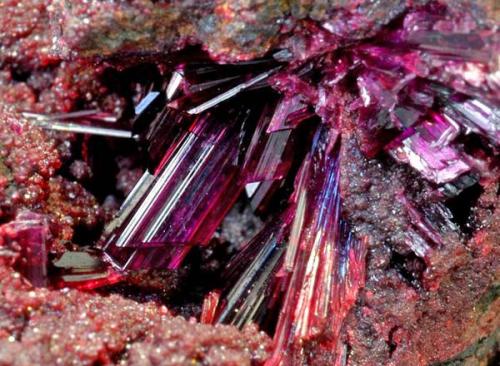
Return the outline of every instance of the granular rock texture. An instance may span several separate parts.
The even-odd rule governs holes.
[[[35,210],[48,215],[54,241],[51,249],[56,252],[61,251],[66,245],[70,245],[76,227],[81,225],[89,228],[94,227],[102,220],[101,210],[95,198],[76,182],[70,182],[56,173],[63,163],[60,154],[60,147],[57,140],[49,135],[44,131],[31,125],[18,114],[9,110],[9,108],[3,108],[0,112],[0,143],[1,153],[0,160],[2,185],[0,195],[1,216],[3,220],[8,220],[14,217],[17,211],[23,209]]]
[[[60,57],[55,54],[52,41],[52,33],[50,26],[48,8],[49,2],[37,0],[18,1],[14,0],[5,0],[0,5],[0,65],[10,64],[22,72],[49,66],[58,63]]]
[[[499,185],[491,184],[474,205],[475,216],[482,217],[479,231],[468,241],[452,232],[442,233],[448,244],[432,250],[425,261],[415,256],[405,245],[403,238],[412,219],[401,204],[395,205],[393,200],[404,181],[416,182],[411,173],[400,170],[392,171],[384,162],[366,161],[359,153],[354,143],[350,143],[345,152],[351,156],[345,189],[349,191],[344,209],[348,212],[356,231],[367,234],[374,243],[369,248],[367,281],[346,324],[345,342],[350,347],[349,362],[354,365],[379,364],[412,365],[417,364],[432,364],[448,360],[477,340],[486,338],[499,327],[498,314],[500,305],[498,297],[498,285],[500,269],[498,262],[498,245],[499,213],[496,193]],[[406,183],[406,189],[413,186],[413,193],[424,194],[425,188]]]
[[[383,26],[399,15],[410,5],[426,4],[427,0],[411,1],[403,0],[351,1],[316,1],[250,0],[180,1],[176,2],[141,0],[124,2],[104,1],[78,1],[69,3],[62,0],[54,1],[52,20],[55,33],[61,37],[57,45],[58,52],[65,54],[73,52],[85,56],[102,56],[118,53],[154,53],[178,50],[186,44],[202,45],[213,57],[224,60],[243,60],[262,56],[265,52],[279,44],[280,40],[289,36],[294,27],[300,28],[301,20],[309,18],[322,23],[341,42],[359,39],[373,35]]]
[[[165,307],[152,303],[141,304],[117,295],[102,296],[71,290],[51,291],[44,289],[34,289],[17,273],[5,266],[2,253],[0,251],[0,364],[21,366],[36,364],[57,365],[86,365],[118,363],[122,365],[178,365],[182,364],[205,365],[241,365],[260,364],[268,355],[270,342],[266,335],[250,328],[241,333],[233,327],[196,324],[179,317],[173,317]]]
[[[53,6],[53,1],[30,0],[20,1],[2,1],[0,6],[0,90],[2,95],[1,100],[20,110],[38,111],[47,113],[68,111],[75,108],[86,106],[90,108],[100,107],[111,112],[120,111],[121,99],[110,94],[99,80],[99,76],[103,69],[99,64],[75,62],[65,62],[55,48],[54,39],[54,32],[50,25],[49,13]]]
[[[190,363],[204,365],[243,365],[260,364],[267,358],[270,344],[267,336],[251,328],[245,328],[241,334],[236,328],[218,326],[212,327],[200,324],[187,323],[184,319],[178,317],[172,319],[168,325],[162,328],[157,328],[151,332],[140,342],[135,343],[130,347],[128,365],[174,365]]]

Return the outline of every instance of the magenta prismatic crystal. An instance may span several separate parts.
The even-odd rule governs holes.
[[[473,132],[485,136],[490,140],[492,144],[496,146],[500,145],[500,108],[487,102],[476,99],[454,100],[452,99],[447,102],[449,103],[445,108],[445,113],[451,117],[456,119],[464,128],[466,133]]]
[[[255,182],[249,183],[245,185],[245,192],[250,201],[250,205],[255,212],[262,212],[266,211],[272,203],[272,199],[275,193],[280,189],[283,184],[283,180],[266,180],[268,181]]]
[[[223,275],[227,287],[223,292],[216,318],[216,322],[233,324],[241,328],[253,322],[261,324],[265,323],[269,311],[281,297],[280,291],[276,291],[279,279],[276,275],[282,263],[290,221],[293,216],[293,210],[289,209],[277,218],[271,221],[254,237],[247,243],[230,262]]]
[[[242,185],[238,180],[238,168],[236,164],[238,156],[239,135],[242,119],[246,118],[246,112],[240,112],[231,123],[222,123],[211,115],[203,115],[197,118],[175,147],[169,150],[153,175],[148,172],[139,184],[136,193],[139,201],[132,203],[128,202],[121,214],[127,217],[118,216],[117,220],[121,221],[107,238],[106,251],[112,258],[124,248],[125,261],[120,260],[119,268],[141,268],[145,266],[162,266],[170,262],[170,267],[177,267],[182,256],[186,253],[185,246],[196,244],[205,244],[210,238],[222,219],[242,190]]]
[[[397,160],[401,162],[407,163],[422,174],[426,178],[439,184],[450,182],[471,169],[461,155],[450,143],[456,138],[460,131],[460,127],[452,121],[440,115],[434,115],[432,120],[425,120],[411,131],[403,132],[403,137],[401,141],[391,143],[390,154]]]
[[[268,132],[272,132],[294,128],[302,121],[312,116],[313,114],[309,109],[307,104],[303,103],[302,98],[300,95],[289,97],[283,97],[278,103],[275,109],[270,123],[268,128]]]
[[[294,136],[292,131],[288,129],[272,132],[267,131],[270,122],[269,117],[271,110],[271,106],[264,108],[261,116],[258,121],[256,128],[246,152],[245,161],[242,169],[245,175],[245,181],[249,183],[261,181],[267,181],[281,179],[285,177],[289,170],[292,162],[294,151]]]
[[[36,287],[40,287],[47,286],[49,281],[47,276],[48,256],[48,244],[49,230],[47,218],[43,215],[29,211],[21,211],[16,215],[15,220],[1,227],[3,238],[8,246],[20,253],[15,263],[15,268]]]
[[[273,365],[295,363],[299,364],[305,362],[303,348],[307,341],[313,341],[315,337],[328,334],[325,345],[336,350],[341,325],[345,316],[355,300],[357,292],[364,282],[366,243],[353,238],[346,224],[340,217],[339,168],[336,131],[321,128],[315,137],[311,151],[304,162],[298,177],[294,200],[296,207],[290,237],[281,271],[279,275],[287,285],[274,339],[275,343],[275,351],[268,365]]]

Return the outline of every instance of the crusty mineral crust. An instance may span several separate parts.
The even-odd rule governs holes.
[[[445,233],[446,245],[431,252],[431,267],[426,268],[423,261],[412,255],[401,239],[411,219],[403,206],[395,200],[398,190],[412,191],[416,200],[424,200],[426,187],[421,185],[411,172],[394,166],[388,167],[385,162],[365,159],[360,152],[354,139],[347,139],[343,149],[344,156],[349,156],[343,172],[344,210],[358,235],[368,235],[371,241],[368,259],[367,284],[358,297],[357,304],[349,316],[345,328],[344,341],[350,349],[348,365],[427,365],[448,360],[491,334],[500,326],[498,288],[500,282],[499,245],[500,215],[497,192],[499,184],[491,183],[480,197],[472,212],[480,227],[468,242],[456,233],[451,232]]]
[[[43,0],[28,0],[24,1],[10,0],[5,0],[0,3],[0,67],[5,64],[9,64],[21,69],[29,70],[42,67],[46,67],[58,62],[60,58],[54,51],[48,13],[47,8],[48,2]]]
[[[120,2],[105,0],[77,1],[55,0],[51,18],[55,34],[60,37],[56,47],[61,55],[102,56],[124,53],[142,54],[175,51],[188,44],[200,45],[216,59],[227,61],[245,60],[261,56],[271,49],[277,47],[303,19],[309,18],[322,23],[343,42],[350,41],[373,35],[384,25],[402,13],[408,5],[424,4],[429,0],[379,0],[374,2],[370,0],[357,1],[329,0],[312,1],[308,0],[221,0],[183,1],[161,1],[139,0]]]
[[[34,127],[9,108],[0,106],[0,217],[4,220],[12,219],[18,209],[34,210],[48,215],[54,241],[51,249],[55,252],[62,252],[73,238],[74,228],[80,225],[90,228],[95,226],[102,222],[102,212],[95,198],[76,182],[69,181],[58,175],[57,171],[63,163],[59,153],[64,146],[58,145],[58,140],[38,128]]]
[[[209,326],[172,316],[165,307],[152,303],[140,303],[115,295],[104,296],[72,290],[51,291],[46,289],[34,289],[17,273],[6,266],[0,252],[0,365],[22,366],[35,364],[54,365],[88,365],[118,363],[122,365],[242,365],[261,364],[267,357],[270,345],[269,337],[251,327],[241,332],[230,326]]]
[[[98,108],[112,112],[119,113],[123,100],[114,95],[110,94],[100,81],[99,76],[103,69],[100,64],[79,61],[65,62],[55,47],[54,40],[54,30],[50,27],[49,15],[52,8],[52,0],[27,0],[23,1],[7,0],[0,3],[0,101],[15,107],[19,110],[27,110],[47,113],[64,112],[78,108]]]

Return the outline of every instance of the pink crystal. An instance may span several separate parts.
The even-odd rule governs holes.
[[[105,248],[104,256],[115,267],[120,270],[135,270],[163,268],[169,268],[174,269],[178,268],[187,254],[190,248],[189,246],[171,246],[167,248],[162,247],[154,248],[136,248],[118,247],[109,242]]]
[[[276,275],[282,262],[285,246],[285,241],[293,211],[288,209],[276,219],[272,220],[254,237],[248,242],[230,262],[223,274],[226,287],[222,294],[216,320],[220,323],[232,324],[241,328],[251,323],[265,324],[274,300],[278,294],[273,289],[277,280]]]
[[[276,192],[279,188],[283,186],[283,180],[270,180],[266,181],[256,182],[245,184],[245,191],[250,201],[250,205],[256,213],[261,213],[266,211],[272,204],[272,200]]]
[[[101,287],[108,286],[121,282],[124,278],[124,275],[115,271],[111,269],[98,273],[80,274],[68,275],[62,276],[60,280],[56,283],[56,287],[63,288],[68,287],[87,291],[94,290]]]
[[[249,183],[260,181],[281,179],[286,176],[293,160],[294,148],[294,137],[291,130],[286,130],[268,133],[269,119],[269,115],[272,107],[264,108],[261,116],[258,121],[256,129],[247,150],[244,163],[242,168],[245,173],[245,181]]]
[[[203,303],[201,316],[200,317],[200,322],[206,324],[214,324],[215,316],[219,302],[220,298],[220,293],[217,291],[210,291],[206,296]]]
[[[452,214],[448,208],[441,202],[431,202],[418,206],[411,200],[405,192],[401,192],[397,194],[396,199],[403,204],[406,209],[411,224],[404,233],[406,245],[419,257],[424,261],[427,267],[433,270],[437,266],[434,262],[439,255],[436,255],[436,249],[444,246],[449,245],[450,235],[456,235],[458,231],[458,227],[452,220]],[[430,287],[438,286],[439,282],[439,278],[433,278],[432,275],[428,278],[424,278],[423,286]],[[456,236],[453,240],[459,240]]]
[[[53,263],[54,268],[57,269],[57,276],[55,277],[54,286],[58,288],[62,288],[66,287],[75,288],[82,290],[93,290],[100,287],[116,284],[124,279],[123,274],[117,272],[104,262],[96,255],[88,252],[66,251],[59,259]]]
[[[294,198],[296,206],[296,210],[282,271],[280,275],[287,287],[274,338],[275,351],[268,365],[288,364],[295,362],[301,364],[305,362],[304,343],[319,336],[328,334],[325,346],[332,350],[337,348],[339,332],[345,316],[354,303],[358,289],[363,285],[364,279],[366,243],[353,238],[346,224],[340,218],[340,207],[338,152],[335,144],[336,132],[323,129],[316,135],[312,149],[300,171]]]
[[[460,127],[452,121],[436,114],[432,120],[425,120],[413,130],[413,133],[405,133],[401,139],[394,142],[388,147],[391,154],[396,160],[410,165],[428,179],[439,184],[450,182],[471,169],[460,153],[450,144],[460,132]]]
[[[43,215],[28,211],[21,211],[16,216],[15,220],[2,226],[3,235],[8,245],[16,250],[20,250],[20,255],[15,264],[15,268],[35,286],[40,287],[47,286],[48,282],[47,270],[48,258],[48,253],[47,242],[49,234],[48,222],[45,216]]]
[[[445,108],[445,113],[452,118],[459,122],[463,126],[464,126],[467,132],[473,132],[485,136],[490,139],[492,144],[498,146],[500,145],[500,108],[490,104],[487,102],[475,99],[467,99],[465,100],[450,100]]]
[[[283,97],[279,102],[275,110],[268,128],[267,132],[274,132],[286,129],[294,128],[302,121],[313,116],[313,113],[310,111],[308,106],[302,102],[302,97],[297,95],[292,97]]]
[[[224,216],[238,196],[242,189],[242,185],[238,180],[236,163],[238,152],[238,136],[240,127],[238,122],[222,124],[213,117],[204,115],[198,118],[175,147],[168,151],[154,175],[142,182],[144,189],[134,192],[140,196],[132,208],[122,212],[126,217],[118,216],[120,223],[107,239],[105,250],[111,256],[116,256],[117,250],[126,249],[134,259],[125,261],[125,267],[136,268],[155,263],[155,266],[165,265],[164,261],[158,256],[158,252],[170,252],[165,246],[180,246],[196,244],[205,244],[211,237]],[[174,255],[170,260],[170,265],[175,267],[180,259]],[[162,248],[158,250],[151,250],[152,247]],[[180,248],[177,253],[185,253]],[[140,248],[137,251],[129,248]]]

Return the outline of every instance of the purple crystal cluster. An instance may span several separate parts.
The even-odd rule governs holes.
[[[162,268],[166,266],[172,269],[178,268],[191,246],[207,244],[224,217],[248,184],[279,181],[286,177],[293,159],[293,133],[289,130],[267,133],[271,112],[277,102],[272,94],[269,100],[253,105],[245,101],[234,102],[227,108],[217,108],[218,104],[232,98],[249,89],[259,89],[266,85],[262,83],[276,70],[276,66],[255,75],[255,68],[263,67],[258,62],[247,65],[233,65],[218,67],[209,64],[179,68],[174,72],[170,81],[161,92],[165,96],[164,105],[142,133],[148,141],[150,157],[158,163],[145,173],[122,207],[115,221],[109,225],[104,249],[111,262],[121,269]],[[148,93],[136,109],[136,121],[147,105],[151,103],[160,92]],[[166,147],[160,155],[157,148],[151,146],[158,142]],[[214,96],[214,90],[218,91],[223,86],[227,89],[224,93]]]
[[[467,15],[449,13],[447,7],[433,3],[426,8],[409,13],[404,17],[400,28],[382,32],[378,44],[361,45],[353,50],[353,62],[359,65],[355,73],[359,96],[350,107],[359,112],[358,124],[362,129],[361,134],[367,142],[363,151],[369,156],[374,156],[384,149],[399,162],[407,163],[429,180],[439,185],[456,182],[466,175],[471,176],[486,174],[491,167],[479,151],[474,154],[466,151],[460,140],[461,135],[477,134],[485,137],[487,146],[496,150],[499,144],[500,124],[498,104],[500,97],[499,70],[494,61],[499,47],[498,34],[494,29],[483,27]]]
[[[305,356],[298,345],[315,341],[328,333],[328,339],[324,347],[335,350],[343,319],[354,303],[357,292],[364,282],[366,242],[353,237],[346,222],[341,217],[339,149],[338,132],[333,129],[320,127],[313,138],[311,149],[303,162],[296,178],[295,190],[282,214],[268,223],[253,239],[249,241],[231,261],[224,274],[226,288],[217,301],[215,313],[215,322],[229,323],[242,327],[254,321],[266,326],[272,323],[273,309],[279,313],[275,334],[275,352],[268,364],[300,364],[306,361]]]
[[[222,275],[225,286],[207,296],[202,317],[203,322],[230,323],[242,328],[254,321],[274,333],[274,353],[267,365],[297,365],[312,362],[304,350],[313,344],[334,354],[329,364],[340,365],[346,351],[338,340],[343,323],[364,284],[368,239],[352,231],[342,211],[341,177],[347,163],[340,152],[347,136],[355,136],[366,159],[383,156],[394,163],[409,166],[433,189],[435,196],[426,208],[414,204],[408,192],[398,192],[393,200],[404,207],[412,223],[404,235],[407,247],[430,267],[432,249],[445,245],[442,232],[456,230],[449,210],[442,202],[480,181],[486,185],[498,178],[498,150],[500,143],[500,73],[498,66],[500,39],[496,26],[437,2],[422,3],[405,10],[404,2],[397,2],[392,14],[378,12],[337,17],[322,23],[304,20],[297,26],[299,30],[282,43],[287,47],[262,59],[234,64],[219,64],[187,58],[166,70],[163,81],[142,94],[130,127],[91,130],[93,124],[86,119],[84,132],[134,139],[144,146],[149,166],[124,203],[113,221],[105,229],[101,244],[105,257],[118,271],[159,268],[179,269],[193,246],[206,246],[232,206],[244,193],[257,213],[267,215],[267,223],[257,235],[239,248]],[[41,225],[17,231],[38,237],[32,242],[41,244],[31,252],[42,253]],[[372,34],[365,29],[374,22],[369,16],[380,17],[378,24],[392,23]],[[479,140],[479,144],[466,144],[471,139]],[[363,40],[369,34],[373,39]]]
[[[275,334],[275,352],[269,364],[300,364],[307,361],[300,345],[323,338],[323,345],[330,350],[336,349],[338,337],[343,320],[354,303],[359,288],[363,286],[365,266],[366,242],[353,237],[346,222],[342,220],[340,211],[341,203],[339,184],[339,167],[336,130],[321,128],[314,138],[311,150],[304,161],[298,176],[293,199],[296,207],[285,256],[278,275],[285,286],[284,298]],[[336,352],[337,357],[341,357],[343,352]]]

